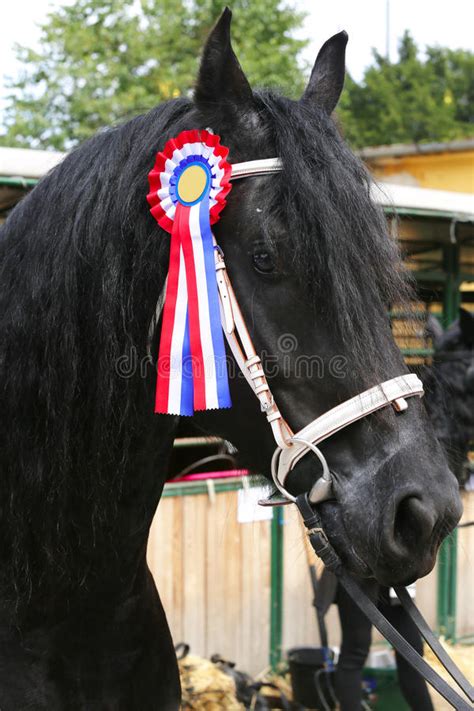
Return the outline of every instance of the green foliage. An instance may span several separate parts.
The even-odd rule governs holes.
[[[51,12],[41,29],[41,49],[37,52],[19,46],[16,50],[24,68],[20,76],[11,82],[0,145],[67,149],[88,137],[102,127],[122,121],[146,110],[166,99],[190,93],[197,71],[200,52],[208,32],[223,9],[221,0],[109,0],[77,0],[76,4]],[[292,38],[293,31],[301,26],[304,16],[280,0],[233,0],[234,15],[232,32],[237,53],[251,84],[278,87],[291,96],[303,89],[303,79],[297,56],[308,42]]]
[[[420,58],[417,45],[406,31],[399,45],[399,57],[397,63],[391,63],[374,51],[374,65],[367,69],[360,85],[349,77],[339,110],[339,115],[346,137],[354,147],[399,143],[412,143],[450,140],[474,135],[474,53],[461,50],[451,50],[439,47],[427,47],[425,59]]]

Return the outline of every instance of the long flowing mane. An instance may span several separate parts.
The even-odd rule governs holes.
[[[154,462],[161,454],[155,435],[164,418],[152,418],[153,383],[137,374],[126,378],[117,374],[117,362],[133,353],[139,361],[146,356],[148,326],[165,279],[168,243],[149,214],[146,202],[147,178],[156,150],[181,129],[212,126],[212,116],[200,116],[190,100],[170,101],[120,127],[105,130],[73,152],[18,205],[0,231],[0,384],[1,391],[0,518],[0,593],[23,606],[31,599],[47,601],[51,589],[67,598],[93,586],[104,550],[115,551],[118,570],[120,552],[113,547],[122,499],[133,490],[144,447]],[[361,163],[349,152],[332,121],[321,112],[265,91],[254,95],[259,123],[266,138],[264,152],[282,156],[285,171],[276,178],[269,213],[278,214],[286,227],[295,269],[318,309],[336,324],[352,357],[355,374],[367,380],[367,361],[375,372],[381,361],[376,332],[385,317],[379,302],[394,303],[406,294],[406,285],[395,242],[388,237],[384,216],[369,198],[369,179]],[[248,145],[255,153],[244,158],[263,157],[245,121],[235,136],[219,125],[214,126],[231,149],[230,160],[240,160],[237,145]]]
[[[133,485],[129,474],[143,423],[152,410],[152,391],[140,377],[117,377],[118,360],[135,352],[138,358],[145,356],[147,327],[165,276],[166,241],[158,239],[146,207],[147,175],[160,139],[189,109],[188,101],[173,101],[122,126],[102,132],[65,158],[16,208],[0,231],[0,306],[1,424],[2,440],[0,466],[0,580],[4,593],[25,604],[31,595],[54,582],[54,588],[80,589],[89,569],[95,567],[93,556],[114,540],[114,526],[124,489]]]

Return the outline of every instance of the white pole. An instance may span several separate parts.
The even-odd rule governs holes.
[[[390,0],[386,0],[386,58],[389,63],[390,60]]]

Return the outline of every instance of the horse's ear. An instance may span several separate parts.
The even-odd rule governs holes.
[[[426,319],[425,330],[425,335],[430,338],[431,338],[435,347],[438,343],[444,333],[443,327],[438,319],[434,315],[430,313]]]
[[[348,39],[348,35],[344,30],[333,36],[325,42],[318,54],[307,86],[301,100],[305,102],[309,102],[325,111],[329,115],[333,112],[338,102],[343,88],[345,75],[345,51]]]
[[[209,36],[204,48],[197,82],[194,95],[196,104],[203,109],[213,109],[226,104],[232,107],[252,104],[252,90],[235,54],[231,44],[230,30],[232,15],[230,9],[226,7]]]
[[[463,308],[459,308],[459,322],[463,341],[469,345],[474,345],[474,313],[471,312]]]

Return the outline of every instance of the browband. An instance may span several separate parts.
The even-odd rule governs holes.
[[[268,158],[264,159],[254,160],[233,164],[231,165],[232,169],[231,180],[260,175],[276,173],[282,170],[283,166],[282,162],[280,158]]]

